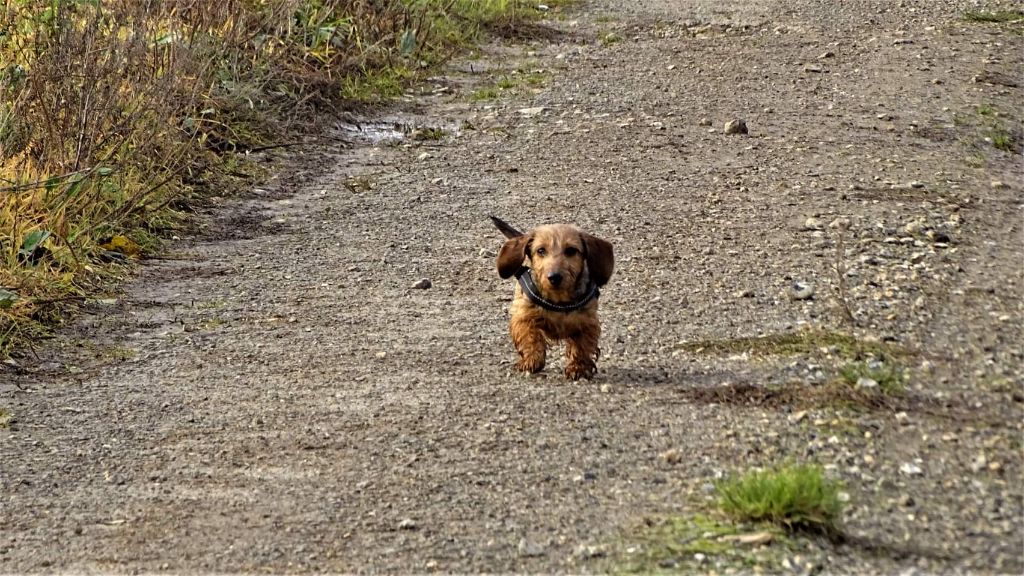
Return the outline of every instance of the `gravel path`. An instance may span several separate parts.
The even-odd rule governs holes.
[[[0,435],[0,572],[587,572],[614,569],[616,547],[646,518],[707,513],[709,483],[723,475],[789,459],[822,463],[851,496],[843,527],[860,545],[811,540],[805,557],[785,560],[793,569],[831,573],[1021,573],[1024,531],[1021,447],[1024,355],[1021,125],[1024,36],[1005,25],[964,21],[968,2],[864,0],[594,1],[556,22],[548,39],[491,46],[478,58],[459,61],[379,124],[335,129],[358,145],[309,148],[285,158],[286,169],[246,199],[214,199],[199,237],[170,242],[166,258],[148,263],[117,304],[97,304],[18,373],[6,368],[0,401],[16,418]],[[565,382],[557,360],[538,379],[513,374],[506,313],[513,286],[498,279],[492,258],[501,241],[488,213],[522,226],[568,220],[616,244],[616,275],[602,294],[603,356],[594,382]],[[869,408],[813,400],[843,365],[857,360],[839,333],[857,338],[853,346],[888,350],[908,376],[906,393]],[[447,136],[364,142],[396,124],[446,129]],[[491,101],[469,97],[504,76],[519,84]],[[745,119],[749,135],[725,135],[722,127],[731,118]],[[794,282],[815,290],[810,299],[793,299]],[[430,289],[411,289],[421,277],[433,281]],[[1007,134],[1010,152],[992,146]]]

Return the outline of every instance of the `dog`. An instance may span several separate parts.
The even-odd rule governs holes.
[[[497,255],[497,270],[502,279],[517,277],[513,302],[510,308],[510,334],[520,359],[515,366],[517,370],[528,373],[539,373],[545,366],[548,345],[565,340],[565,377],[571,380],[590,379],[596,374],[601,330],[598,314],[599,289],[610,280],[614,267],[613,244],[566,224],[542,225],[524,234],[493,215],[491,220],[507,239]]]

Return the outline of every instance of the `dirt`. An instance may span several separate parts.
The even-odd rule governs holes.
[[[1021,435],[1024,324],[1020,83],[985,81],[1021,77],[1024,44],[1019,25],[965,21],[974,3],[932,0],[594,1],[546,25],[550,32],[530,40],[508,38],[462,60],[362,128],[339,122],[324,143],[279,154],[280,173],[242,199],[214,199],[199,235],[169,241],[163,258],[146,263],[121,297],[89,305],[77,324],[4,371],[0,403],[14,418],[0,433],[0,572],[595,572],[628,564],[628,543],[645,519],[713,513],[713,482],[723,476],[787,460],[818,462],[846,487],[845,541],[807,540],[813,551],[783,563],[796,571],[836,573],[1021,573],[1024,536]],[[616,244],[616,274],[601,296],[602,356],[594,381],[566,382],[556,360],[540,378],[513,374],[506,312],[513,290],[493,269],[501,237],[486,218],[493,213],[519,226],[568,221]],[[902,352],[882,357],[906,376],[896,399],[874,402],[798,391],[834,387],[839,368],[889,346]],[[470,97],[518,68],[535,78],[486,101]],[[711,557],[695,559],[700,570],[744,570]],[[744,347],[756,337],[786,339],[785,347]],[[749,135],[725,135],[724,124],[744,118]],[[407,133],[416,127],[445,129],[439,140]],[[794,281],[814,287],[811,299],[793,299]],[[423,277],[432,288],[411,289]]]

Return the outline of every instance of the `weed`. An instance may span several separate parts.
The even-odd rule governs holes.
[[[497,99],[500,95],[500,90],[495,87],[487,87],[474,91],[470,97],[474,101],[484,101]]]
[[[964,12],[963,18],[968,21],[974,22],[995,23],[1002,23],[1018,21],[1024,19],[1024,12],[1016,10],[982,11],[972,11]]]
[[[863,379],[870,380],[877,383],[880,391],[885,394],[894,395],[903,393],[905,389],[905,379],[903,370],[892,364],[877,360],[853,362],[840,367],[839,374],[843,382],[851,386],[855,386]]]
[[[623,542],[613,547],[607,562],[609,572],[646,574],[671,572],[698,573],[705,571],[709,558],[717,568],[730,567],[744,572],[755,566],[771,572],[782,570],[782,560],[801,545],[777,527],[767,525],[735,525],[723,519],[701,514],[691,516],[673,516],[647,519],[624,535]],[[763,545],[742,544],[736,541],[743,535],[756,535]]]
[[[981,104],[976,109],[977,114],[987,117],[998,116],[998,112],[993,106],[986,104]]]
[[[13,416],[11,412],[4,408],[0,408],[0,428],[8,428],[13,420]]]
[[[989,134],[989,140],[991,138],[992,146],[999,150],[1007,152],[1014,152],[1017,146],[1015,139],[1011,133],[1004,128],[996,126],[992,128]]]
[[[599,35],[599,41],[602,46],[608,47],[617,44],[622,41],[622,37],[618,33],[614,32],[606,32]]]
[[[115,238],[129,239],[141,256],[158,249],[160,235],[182,224],[192,200],[207,190],[240,190],[260,174],[236,153],[279,139],[290,127],[306,125],[323,107],[334,108],[340,101],[377,102],[396,97],[431,64],[439,62],[492,30],[510,29],[545,16],[526,0],[284,0],[272,2],[114,2],[26,0],[9,4],[0,14],[0,181],[0,288],[15,297],[0,299],[0,358],[19,343],[36,338],[85,296],[120,278],[126,270],[103,260],[127,261],[105,245]],[[546,2],[555,12],[568,2]]]
[[[869,357],[898,357],[909,356],[911,352],[894,344],[860,339],[840,332],[815,330],[801,331],[754,337],[746,337],[718,340],[709,340],[679,344],[676,349],[696,353],[733,354],[749,354],[753,356],[789,356],[810,355],[824,352],[843,358],[855,359]]]
[[[841,487],[839,483],[825,478],[822,470],[819,466],[786,464],[770,470],[753,471],[718,483],[719,505],[723,512],[741,521],[767,521],[790,530],[804,530],[822,533],[834,533],[838,531],[837,524],[844,505],[840,497]]]

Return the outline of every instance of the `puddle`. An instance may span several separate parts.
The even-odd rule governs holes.
[[[447,136],[457,134],[459,127],[452,125],[437,125],[420,121],[411,118],[388,121],[376,121],[340,123],[338,127],[345,137],[352,140],[368,143],[373,145],[384,144],[393,144],[409,140],[417,141],[432,140],[439,140]]]
[[[377,144],[402,141],[406,138],[406,133],[399,124],[384,122],[369,122],[367,123],[348,123],[340,124],[339,127],[344,134],[352,139],[367,142],[373,144]]]

